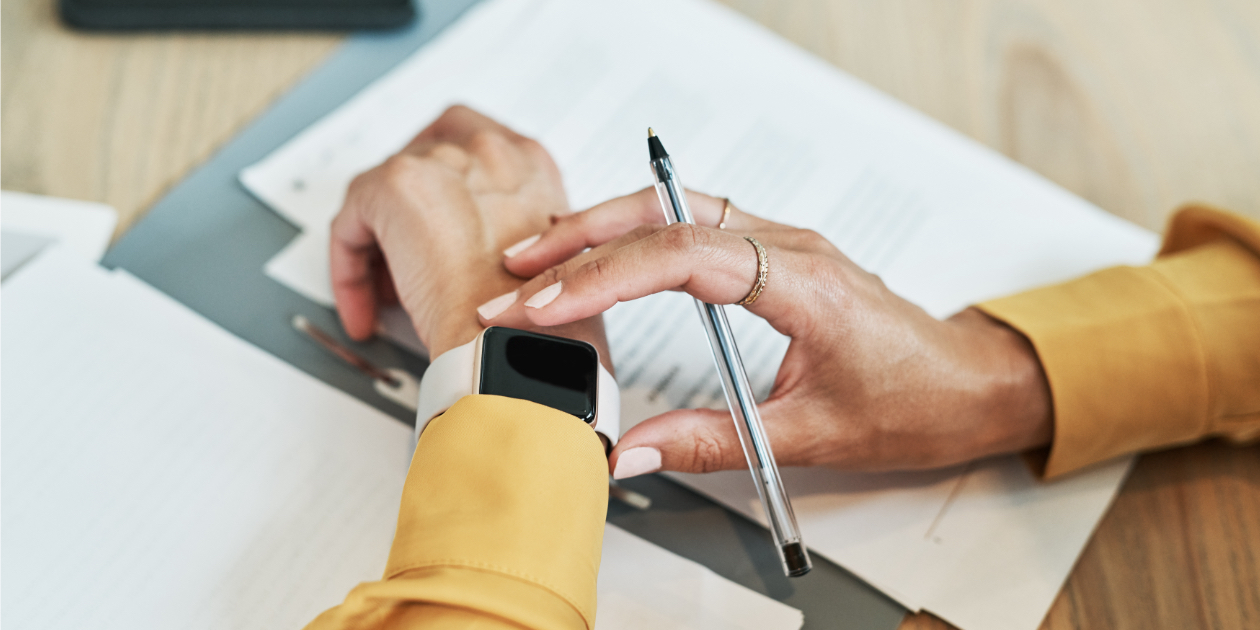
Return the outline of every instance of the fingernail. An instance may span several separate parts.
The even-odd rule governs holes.
[[[518,297],[518,291],[515,290],[497,297],[485,303],[477,308],[479,315],[483,318],[487,320],[493,319],[504,312],[510,306],[515,303]]]
[[[509,258],[513,257],[527,249],[539,240],[543,234],[539,233],[522,240],[503,251],[505,257]]]
[[[636,447],[624,451],[620,456],[613,474],[614,479],[624,479],[658,471],[661,467],[661,454],[658,449],[650,447]]]
[[[552,302],[561,293],[562,287],[562,282],[556,282],[540,291],[526,301],[525,306],[536,309],[541,308]]]

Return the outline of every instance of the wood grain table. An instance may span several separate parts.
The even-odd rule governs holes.
[[[1204,201],[1260,218],[1260,2],[1250,0],[727,0],[728,4],[837,66],[1026,165],[1113,213],[1158,231],[1180,202]],[[59,24],[51,0],[5,0],[1,6],[0,183],[5,189],[106,202],[120,210],[120,234],[171,187],[335,48],[340,37],[308,34],[196,34],[92,35],[70,32]],[[1083,555],[1043,625],[1048,629],[1260,628],[1260,448],[1210,443],[1143,456]],[[903,629],[949,628],[928,615],[909,615]]]

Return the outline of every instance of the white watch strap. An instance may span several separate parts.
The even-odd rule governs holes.
[[[447,410],[462,398],[473,393],[475,355],[478,339],[448,351],[435,358],[423,375],[420,383],[415,435],[417,442],[426,425],[434,418]],[[599,363],[596,398],[597,404],[595,430],[604,435],[614,446],[619,437],[620,401],[619,387],[611,374]]]
[[[597,370],[598,374],[597,395],[597,414],[594,429],[608,439],[610,446],[615,446],[620,436],[619,425],[621,406],[619,387],[615,379],[600,362]]]
[[[473,374],[477,339],[450,350],[433,359],[421,379],[418,402],[415,433],[416,440],[430,420],[448,409],[463,397],[472,393]]]

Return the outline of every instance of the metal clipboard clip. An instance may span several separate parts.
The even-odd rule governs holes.
[[[349,349],[327,333],[316,326],[301,314],[292,316],[291,324],[296,330],[308,336],[334,355],[373,379],[374,388],[381,396],[414,412],[418,409],[419,383],[417,378],[404,370],[396,368],[381,368]]]

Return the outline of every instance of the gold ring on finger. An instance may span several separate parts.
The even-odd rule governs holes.
[[[743,237],[753,245],[756,251],[758,263],[758,271],[756,280],[748,295],[735,304],[742,306],[748,306],[752,304],[759,298],[765,287],[768,275],[768,255],[766,250],[763,246],[756,238],[749,236]]]

